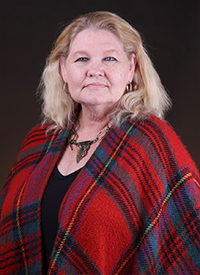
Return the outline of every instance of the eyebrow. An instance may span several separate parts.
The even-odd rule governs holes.
[[[72,53],[71,57],[72,55],[72,59],[75,59],[80,57],[81,56],[88,56],[88,53],[85,51],[79,50],[77,51],[73,53]]]
[[[82,50],[79,50],[75,52],[74,51],[73,55],[79,54],[83,54],[87,55],[90,54],[86,51]],[[118,51],[114,49],[112,49],[104,51],[104,53],[112,53],[116,52],[117,54]]]
[[[109,53],[116,52],[117,54],[118,51],[114,49],[110,49],[112,50],[107,50],[103,52],[105,53]]]
[[[80,54],[89,54],[85,51],[80,51],[82,50],[78,51],[77,51],[73,53],[73,55]]]

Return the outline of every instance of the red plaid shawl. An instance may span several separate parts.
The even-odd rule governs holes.
[[[129,121],[123,123],[121,127],[109,131],[91,158],[79,174],[66,195],[60,209],[59,218],[59,227],[48,274],[157,274],[200,274],[200,189],[198,173],[195,165],[174,131],[165,122],[153,117],[142,122],[133,123]],[[0,253],[0,274],[42,274],[41,215],[40,210],[42,196],[48,179],[66,141],[68,130],[55,133],[50,132],[46,135],[46,127],[38,126],[31,131],[25,141],[3,189],[1,204]]]

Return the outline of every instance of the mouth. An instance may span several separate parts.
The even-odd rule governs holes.
[[[86,85],[85,84],[84,88],[103,88],[108,87],[108,85],[101,83],[90,83]]]

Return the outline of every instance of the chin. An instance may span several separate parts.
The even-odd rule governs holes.
[[[88,105],[92,105],[96,106],[100,105],[104,104],[102,105],[109,103],[105,100],[106,99],[101,97],[101,99],[98,95],[98,97],[91,96],[91,95],[87,97],[87,99],[82,102],[83,104]]]

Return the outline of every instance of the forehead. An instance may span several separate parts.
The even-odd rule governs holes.
[[[71,51],[82,50],[93,49],[95,45],[95,49],[99,48],[103,48],[119,50],[123,50],[123,46],[121,42],[117,36],[115,34],[108,30],[100,29],[87,29],[80,31],[74,38],[70,47],[70,53]]]

